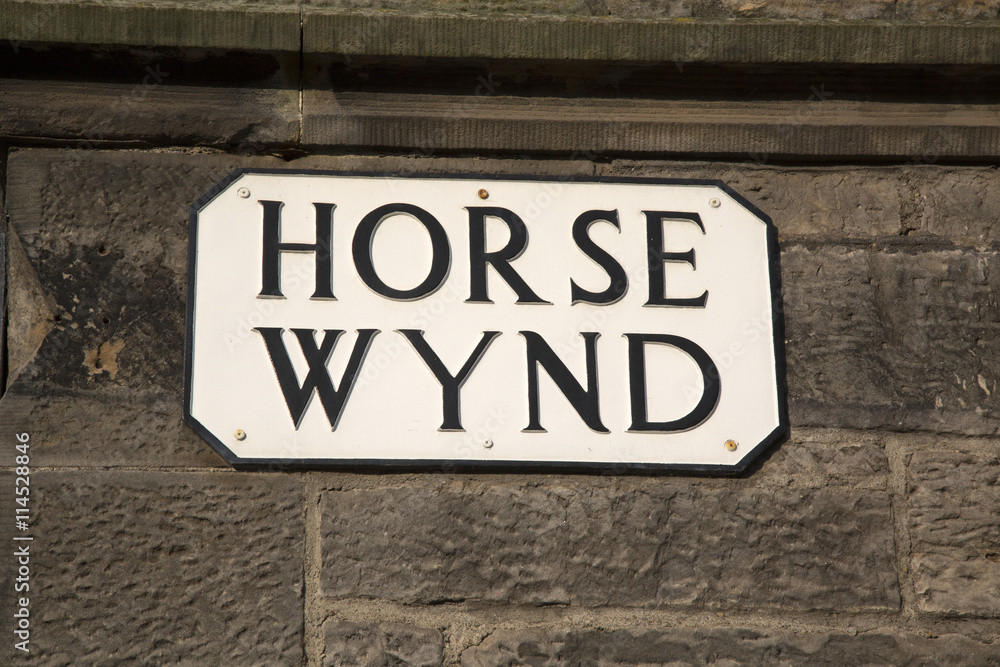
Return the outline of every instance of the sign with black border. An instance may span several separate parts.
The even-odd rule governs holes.
[[[661,470],[738,473],[788,432],[776,229],[766,215],[720,181],[635,178],[530,177],[471,174],[406,174],[244,169],[233,172],[191,206],[184,411],[186,421],[234,467],[524,471]]]

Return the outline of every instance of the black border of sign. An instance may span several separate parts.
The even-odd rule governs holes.
[[[673,179],[630,177],[609,177],[549,176],[457,173],[373,172],[297,169],[242,168],[233,171],[192,204],[189,219],[188,282],[184,370],[184,397],[183,412],[185,421],[231,465],[238,470],[338,470],[396,472],[440,470],[447,472],[592,473],[622,474],[631,472],[650,473],[687,472],[720,475],[737,475],[742,473],[770,447],[785,440],[789,432],[780,260],[776,228],[769,217],[722,181],[710,179]],[[772,306],[772,326],[778,397],[779,425],[734,466],[699,464],[674,464],[627,462],[477,461],[437,459],[286,459],[240,458],[190,414],[190,394],[193,354],[193,318],[198,213],[221,192],[244,174],[327,176],[384,178],[444,178],[458,180],[559,182],[713,186],[722,190],[765,224]]]

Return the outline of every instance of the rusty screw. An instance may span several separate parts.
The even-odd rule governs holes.
[[[235,440],[242,441],[246,439],[246,435],[245,431],[241,429],[237,429],[234,433]]]
[[[484,189],[480,189],[478,192],[478,197],[483,200],[488,199],[489,195],[488,191]]]

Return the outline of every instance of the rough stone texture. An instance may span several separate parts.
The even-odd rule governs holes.
[[[0,80],[0,96],[5,100],[0,109],[0,135],[35,138],[39,137],[72,140],[76,148],[90,148],[104,141],[141,141],[174,145],[197,144],[225,145],[239,148],[288,145],[297,140],[299,130],[298,91],[182,85],[170,72],[151,69],[157,78],[146,77],[131,84],[50,81]]]
[[[755,484],[771,486],[819,487],[845,485],[885,490],[889,471],[887,456],[875,437],[869,434],[815,433],[803,434],[801,429],[794,429],[789,440],[774,448],[752,465],[749,476]]]
[[[585,480],[575,485],[522,486],[503,484],[424,483],[414,487],[328,491],[323,495],[322,558],[322,592],[330,598],[372,597],[422,603],[475,600],[509,603],[655,607],[689,605],[718,608],[865,609],[896,609],[899,604],[887,494],[862,490],[834,490],[706,488],[653,481],[634,490],[596,488]]]
[[[707,664],[748,665],[778,664],[785,665],[944,665],[965,666],[998,664],[997,648],[955,634],[932,638],[902,635],[820,633],[798,634],[748,629],[675,629],[653,630],[633,629],[609,631],[568,630],[515,630],[494,632],[481,644],[462,653],[462,667],[510,667],[524,665],[539,667],[566,665],[581,667],[669,664],[674,665],[703,665]]]
[[[7,282],[4,296],[0,297],[11,316],[6,322],[6,386],[11,384],[20,372],[31,360],[52,328],[55,303],[40,284],[37,274],[27,258],[14,230],[8,225],[5,236],[6,264],[6,281],[0,279],[0,284]]]
[[[927,235],[941,235],[977,245],[997,242],[1000,238],[1000,227],[995,223],[1000,217],[1000,170],[995,169],[973,170],[957,168],[916,167],[908,170],[906,177],[910,182],[912,192],[910,199],[915,207],[912,218],[905,223],[904,232],[918,238]],[[934,162],[936,150],[932,144],[928,152],[927,162]],[[946,143],[950,137],[942,136],[938,143]],[[924,178],[932,173],[933,178]]]
[[[997,19],[1000,15],[1000,2],[996,0],[898,0],[895,4],[895,17],[899,19],[938,20],[944,18],[971,19]]]
[[[852,169],[809,168],[801,169],[775,167],[747,162],[717,166],[712,163],[679,164],[653,161],[616,160],[599,168],[599,175],[637,177],[720,179],[772,218],[782,241],[790,239],[869,239],[882,236],[897,236],[904,224],[911,223],[904,205],[909,188],[929,188],[938,180],[935,173],[909,176],[897,169],[864,167]],[[997,177],[993,169],[977,169],[962,174],[967,179],[988,180],[988,176]],[[946,222],[935,230],[947,237],[953,230]]]
[[[1000,321],[1000,309],[994,296],[1000,284],[1000,263],[996,253],[962,250],[921,252],[911,248],[876,250],[865,247],[786,245],[781,254],[790,419],[797,426],[837,426],[845,428],[903,430],[916,429],[982,435],[996,434],[1000,428],[996,383],[1000,376],[1000,340],[995,334]]]
[[[36,659],[45,664],[106,664],[139,661],[161,664],[297,664],[303,658],[303,499],[298,480],[282,475],[193,474],[126,472],[35,472],[33,487],[36,518],[32,531],[38,536],[34,601]]]
[[[995,617],[1000,615],[1000,509],[1000,457],[948,452],[920,452],[913,455],[908,468],[908,518],[910,529],[913,575],[920,608],[925,611],[944,614]]]
[[[36,393],[30,388],[16,382],[0,401],[0,433],[11,433],[29,430],[34,434],[34,452],[39,463],[48,466],[98,465],[107,467],[144,465],[163,467],[229,467],[184,421],[180,401],[173,397],[166,398],[150,397],[125,400],[89,396],[81,392]]]
[[[334,0],[307,0],[307,5],[348,10],[404,11],[411,13],[476,14],[510,13],[518,14],[631,18],[696,18],[855,19],[876,19],[915,18],[924,20],[953,18],[972,19],[993,19],[1000,13],[1000,2],[993,0],[815,0],[531,0],[512,3],[500,0]]]
[[[374,93],[306,89],[303,99],[302,143],[309,148],[341,146],[423,150],[508,151],[533,153],[587,151],[610,154],[668,154],[790,157],[853,159],[863,157],[915,159],[926,154],[932,145],[937,158],[957,157],[978,158],[1000,155],[1000,123],[994,106],[868,102],[841,100],[813,100],[772,102],[611,99]]]
[[[868,240],[881,237],[901,237],[929,244],[983,246],[1000,240],[1000,228],[995,224],[1000,215],[1000,171],[995,167],[956,167],[935,165],[936,143],[925,147],[926,156],[917,164],[901,167],[822,167],[792,168],[768,165],[768,155],[753,155],[741,164],[693,163],[629,160],[616,160],[598,166],[597,175],[673,178],[718,179],[726,183],[771,217],[779,232],[779,240]]]
[[[55,328],[3,400],[12,405],[1,420],[28,419],[54,460],[41,459],[46,464],[79,465],[110,464],[203,465],[211,449],[180,423],[183,363],[188,221],[188,206],[237,165],[278,165],[280,160],[206,155],[41,150],[12,153],[9,163],[8,206],[12,225],[22,237],[27,254],[45,290],[56,300]],[[12,320],[23,316],[12,310]]]
[[[435,667],[443,664],[443,637],[438,630],[397,623],[371,624],[365,625],[328,619],[323,625],[324,642],[323,667],[380,667],[384,666]]]

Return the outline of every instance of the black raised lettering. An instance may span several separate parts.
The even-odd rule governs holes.
[[[609,286],[601,292],[593,292],[582,289],[571,278],[571,299],[573,304],[579,302],[603,305],[615,303],[625,295],[628,285],[627,275],[622,266],[606,251],[597,245],[588,235],[589,228],[597,221],[605,221],[613,225],[616,229],[620,230],[620,224],[617,210],[604,211],[600,210],[591,210],[582,214],[575,220],[572,232],[575,243],[588,257],[604,269],[609,277]]]
[[[515,292],[517,296],[516,303],[549,303],[535,294],[509,263],[524,253],[528,243],[527,229],[523,221],[512,211],[499,207],[467,207],[469,214],[470,252],[470,296],[466,303],[494,303],[488,296],[488,265],[492,267]],[[486,252],[486,217],[498,218],[507,225],[510,235],[507,245],[503,249],[492,252]]]
[[[632,423],[628,430],[635,432],[668,432],[683,431],[699,425],[711,415],[717,405],[721,392],[721,381],[717,367],[707,353],[693,341],[680,336],[665,334],[647,334],[625,333],[628,343],[629,379]],[[665,344],[678,348],[690,356],[698,365],[702,375],[704,387],[701,398],[693,410],[679,419],[663,422],[650,422],[647,418],[647,401],[645,363],[645,343]]]
[[[315,338],[315,331],[311,329],[289,329],[297,338],[309,369],[303,383],[299,383],[282,338],[282,328],[261,327],[253,329],[261,335],[264,341],[295,428],[298,429],[307,406],[314,390],[318,393],[332,430],[335,430],[345,404],[354,385],[363,360],[374,337],[380,331],[372,329],[357,330],[358,336],[349,361],[337,389],[334,385],[326,365],[343,330],[324,330],[324,340],[317,346]]]
[[[359,276],[368,287],[380,295],[390,299],[403,301],[420,299],[431,294],[443,285],[447,277],[451,265],[450,247],[446,233],[438,220],[426,210],[410,204],[402,203],[394,203],[378,207],[364,217],[355,232],[352,248],[355,266]],[[378,276],[375,270],[372,257],[372,242],[377,228],[385,219],[398,214],[409,215],[422,224],[429,234],[432,245],[432,262],[427,276],[423,282],[409,290],[401,290],[390,287]]]
[[[332,289],[332,229],[334,204],[324,203],[314,203],[315,210],[316,242],[312,244],[304,243],[281,243],[280,238],[280,213],[283,203],[279,201],[260,200],[263,212],[262,288],[258,296],[284,298],[280,288],[280,252],[314,252],[316,256],[315,290],[311,298],[320,299],[335,299]]]
[[[579,334],[584,338],[586,350],[587,389],[585,390],[551,348],[538,333],[530,331],[519,331],[526,341],[528,373],[528,389],[529,423],[524,432],[546,432],[540,423],[539,412],[538,366],[543,367],[557,386],[589,428],[597,432],[608,433],[608,429],[602,424],[600,416],[599,393],[596,354],[596,340],[600,334],[596,332],[586,332]]]
[[[698,213],[690,212],[658,211],[643,211],[647,221],[647,243],[649,298],[645,305],[652,306],[697,307],[705,307],[708,296],[707,289],[698,297],[679,298],[675,297],[669,298],[665,296],[664,271],[664,262],[685,262],[695,269],[695,253],[693,249],[683,252],[672,252],[664,251],[663,222],[667,220],[677,220],[694,222],[704,234],[704,226]]]
[[[475,349],[457,374],[453,377],[438,356],[430,347],[426,341],[421,330],[398,330],[411,344],[442,386],[443,421],[440,430],[445,431],[463,431],[460,415],[460,390],[475,367],[479,362],[494,338],[501,334],[497,331],[485,331]]]

